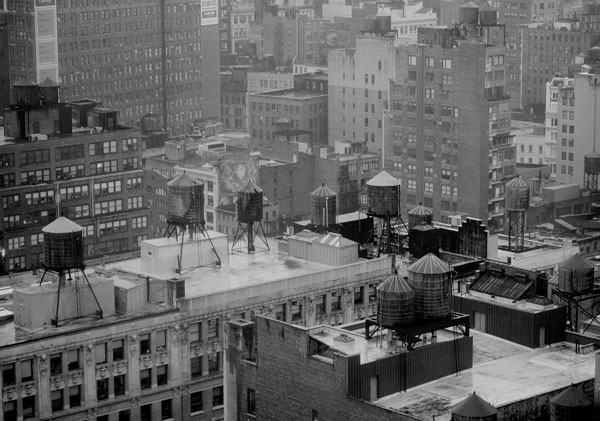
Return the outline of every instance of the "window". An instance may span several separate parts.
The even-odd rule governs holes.
[[[43,149],[41,150],[25,151],[20,153],[20,162],[21,166],[50,162],[50,149]]]
[[[202,375],[202,357],[192,357],[190,361],[191,371],[191,375],[192,379],[203,376]]]
[[[168,365],[157,366],[157,382],[158,386],[166,385],[168,382]]]
[[[341,309],[341,304],[342,294],[340,291],[336,291],[331,293],[331,311],[333,312],[342,310]]]
[[[73,386],[69,387],[69,405],[71,408],[76,407],[81,405],[81,386],[79,385],[75,385],[77,386]]]
[[[424,107],[424,114],[431,115],[435,114],[434,113],[434,106],[431,104],[425,104]]]
[[[452,67],[452,63],[451,59],[442,59],[442,68],[447,69],[451,69]]]
[[[130,158],[124,158],[122,162],[123,162],[123,171],[128,171],[133,170],[138,168],[138,159],[137,157],[134,157]]]
[[[155,337],[155,346],[156,351],[161,351],[166,349],[167,332],[166,329],[165,330],[157,331]]]
[[[443,76],[442,74],[442,85],[452,85],[452,75],[448,75],[444,74]]]
[[[102,364],[107,362],[106,355],[106,343],[102,343],[98,344],[95,344],[94,349],[95,364]]]
[[[126,387],[125,380],[125,376],[123,373],[122,375],[118,375],[114,376],[114,392],[115,396],[117,396],[125,394]]]
[[[142,405],[140,408],[140,420],[143,421],[152,421],[152,404],[148,404],[146,405]]]
[[[91,163],[90,166],[90,175],[98,175],[105,174],[114,173],[118,171],[118,160],[112,160],[110,161],[106,161]]]
[[[161,420],[164,420],[172,418],[172,401],[171,399],[167,399],[162,401],[161,402]]]
[[[433,183],[427,182],[425,182],[424,185],[424,191],[427,192],[433,192]]]
[[[21,361],[20,365],[21,371],[20,375],[21,379],[21,382],[25,382],[33,380],[33,361],[32,359],[29,359]]]
[[[99,400],[103,400],[108,399],[108,378],[106,378],[102,379],[96,380],[97,394],[97,399]]]
[[[408,73],[408,80],[411,81],[416,81],[417,79],[417,72],[412,70],[409,70]]]
[[[433,88],[425,88],[425,98],[428,99],[434,99],[435,95],[435,89]]]
[[[377,298],[377,289],[376,291],[377,284],[370,284],[369,287],[369,303],[371,303],[376,302]]]
[[[407,188],[410,190],[416,190],[416,180],[407,180]]]
[[[69,350],[67,353],[67,357],[68,371],[72,371],[77,370],[80,368],[79,357],[79,350],[77,349],[72,349],[74,350]]]
[[[208,368],[209,374],[215,374],[219,372],[220,360],[220,352],[215,352],[217,353],[209,354],[208,361]]]
[[[208,327],[207,328],[207,337],[208,339],[215,338],[219,337],[219,319],[209,319],[207,323]]]
[[[7,209],[12,209],[17,208],[20,204],[20,196],[17,194],[13,195],[2,196],[2,208],[6,210]]]
[[[425,66],[428,67],[434,67],[435,63],[435,61],[433,57],[425,57]]]
[[[26,396],[28,397],[23,397],[22,401],[23,407],[23,417],[26,418],[34,418],[35,416],[35,396]]]
[[[142,390],[151,388],[151,369],[145,369],[140,371],[140,386]]]
[[[112,345],[112,361],[115,361],[122,360],[124,356],[123,345],[123,341],[124,340],[121,339],[117,340],[113,340]]]
[[[15,366],[14,362],[13,364],[8,364],[2,365],[2,377],[3,381],[2,382],[3,386],[13,385],[16,384]]]
[[[122,148],[123,152],[134,151],[138,150],[138,142],[137,138],[130,138],[128,139],[123,139],[122,142]]]
[[[188,335],[190,343],[193,343],[201,340],[201,323],[193,323],[189,325],[188,331]]]
[[[325,313],[325,295],[317,295],[315,298],[315,305],[316,313],[317,315],[321,315]]]
[[[302,319],[302,301],[300,300],[296,300],[291,302],[291,317],[293,322],[298,321]]]
[[[144,333],[146,334],[142,334],[139,336],[140,344],[140,354],[145,354],[150,353],[150,334],[148,333]]]
[[[214,387],[212,391],[213,401],[213,408],[218,406],[222,406],[223,404],[223,386],[217,386],[219,387]]]
[[[131,178],[127,178],[127,189],[130,190],[137,189],[141,189],[143,186],[143,181],[142,177],[135,177]]]
[[[118,416],[118,421],[130,421],[130,410],[128,409],[123,410],[119,411]]]
[[[51,391],[51,404],[52,412],[57,412],[63,410],[63,389],[57,389],[59,390],[55,390]]]
[[[138,196],[134,197],[131,197],[127,198],[127,208],[130,209],[137,209],[142,208],[144,204],[143,200],[143,196]]]
[[[192,414],[203,410],[203,392],[201,391],[197,391],[199,392],[194,392],[190,394],[190,410]]]
[[[417,63],[417,57],[414,55],[409,55],[408,58],[408,64],[411,65],[416,65]]]
[[[61,374],[62,372],[62,354],[60,353],[55,353],[57,354],[52,354],[50,357],[50,371],[51,375]]]
[[[256,397],[255,390],[253,389],[248,388],[247,391],[247,414],[255,416],[256,414]]]

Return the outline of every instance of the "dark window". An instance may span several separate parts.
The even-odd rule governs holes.
[[[23,407],[23,417],[26,418],[34,418],[35,416],[35,396],[27,396],[22,399]]]
[[[2,366],[2,377],[3,381],[2,382],[3,386],[12,385],[16,383],[15,368],[15,364],[7,364]]]
[[[191,359],[191,376],[192,378],[196,378],[202,376],[202,357],[194,357],[192,358]]]
[[[68,350],[67,356],[68,370],[71,371],[77,370],[80,368],[79,359],[79,351],[78,349]]]
[[[363,303],[363,287],[355,287],[354,290],[354,305],[362,305]]]
[[[150,353],[150,335],[151,334],[148,333],[140,335],[140,353],[143,354]]]
[[[71,408],[76,407],[81,405],[81,387],[80,385],[76,385],[69,388],[69,405]]]
[[[51,391],[51,402],[52,412],[62,411],[63,407],[63,389],[57,389],[59,390],[55,390]]]
[[[96,417],[96,421],[109,421],[109,415],[107,414],[105,415],[101,415]]]
[[[172,417],[172,401],[171,399],[168,399],[161,401],[161,419],[163,420],[168,419]]]
[[[251,415],[256,415],[256,401],[255,390],[253,389],[248,388],[247,391],[247,413]]]
[[[216,352],[218,353],[210,354],[209,355],[208,364],[209,374],[213,374],[219,372],[220,353]]]
[[[147,389],[151,387],[151,369],[140,370],[140,386],[142,390]]]
[[[118,375],[114,377],[114,392],[115,396],[122,395],[125,393],[125,387],[126,389],[125,380],[125,376],[124,374],[122,375]]]
[[[123,341],[124,340],[120,339],[118,340],[114,340],[112,343],[112,353],[113,361],[115,361],[122,360],[124,356],[123,349]]]
[[[223,400],[223,386],[220,386],[213,388],[213,407],[220,406],[222,406],[224,401]]]
[[[57,353],[50,356],[50,369],[51,375],[61,374],[62,372],[62,355],[61,353]]]
[[[8,401],[3,403],[3,420],[6,421],[17,421],[16,401]]]
[[[159,386],[164,385],[166,385],[168,381],[168,365],[157,366],[157,383]]]
[[[103,400],[108,399],[108,378],[104,379],[101,379],[96,381],[97,385],[97,399],[99,400]]]
[[[151,403],[146,405],[142,405],[140,408],[140,420],[143,421],[152,421],[152,407]]]
[[[118,421],[130,421],[130,410],[128,409],[124,409],[126,410],[119,411],[118,416]]]
[[[198,391],[190,394],[190,398],[191,406],[190,410],[192,414],[193,413],[198,412],[203,410],[203,395],[202,391]]]

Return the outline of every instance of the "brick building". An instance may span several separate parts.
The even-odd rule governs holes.
[[[221,121],[223,124],[223,129],[238,130],[242,131],[247,129],[247,112],[246,95],[248,91],[248,68],[244,67],[234,67],[229,71],[221,72]]]
[[[12,85],[23,79],[39,83],[48,77],[62,86],[62,98],[66,100],[89,97],[121,110],[123,123],[138,127],[141,116],[151,112],[161,116],[163,128],[168,129],[174,134],[187,134],[194,120],[204,117],[219,117],[219,44],[218,3],[202,9],[199,3],[184,3],[176,1],[154,1],[143,4],[89,2],[64,0],[52,0],[43,2],[11,1],[0,13],[7,16],[7,30],[0,32],[0,38],[7,37],[12,45],[4,53],[10,59],[10,66],[0,68],[3,78]],[[5,44],[0,40],[0,49]]]
[[[43,261],[43,240],[42,227],[61,215],[70,218],[85,228],[86,245],[85,259],[95,259],[106,255],[138,251],[140,240],[146,239],[149,232],[148,218],[150,213],[146,199],[144,172],[142,165],[142,144],[139,130],[120,125],[117,111],[87,99],[70,103],[57,103],[48,92],[59,88],[39,88],[34,85],[17,88],[34,96],[21,97],[21,105],[5,109],[5,137],[0,146],[0,154],[3,164],[0,170],[2,228],[1,243],[6,252],[4,269],[10,272],[39,267]],[[44,103],[40,104],[40,90],[46,93]]]
[[[434,210],[434,219],[446,222],[449,215],[462,214],[488,221],[488,226],[493,229],[503,226],[504,204],[504,184],[515,172],[515,149],[510,130],[509,98],[505,91],[504,45],[488,45],[481,40],[464,37],[457,28],[439,29],[419,28],[419,45],[399,46],[396,53],[395,76],[391,88],[390,108],[386,121],[391,139],[386,145],[384,165],[400,178],[402,183],[401,207],[403,213],[420,203]]]

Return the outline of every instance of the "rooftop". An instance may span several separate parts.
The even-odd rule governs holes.
[[[295,90],[288,89],[284,90],[280,90],[261,92],[250,94],[253,96],[280,97],[285,98],[301,99],[305,99],[323,97],[327,98],[327,92],[310,90]]]
[[[401,412],[411,412],[411,415],[424,419],[449,420],[451,408],[473,393],[473,391],[498,408],[511,403],[570,386],[594,378],[595,353],[575,354],[575,345],[567,343],[559,343],[541,348],[531,349],[481,332],[471,331],[474,341],[473,368],[454,375],[448,376],[403,392],[390,395],[375,401],[376,405],[397,410]]]

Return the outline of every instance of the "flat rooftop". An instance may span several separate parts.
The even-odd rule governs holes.
[[[279,280],[313,274],[334,268],[335,267],[288,256],[287,253],[279,253],[278,242],[269,239],[268,243],[271,250],[260,251],[250,254],[243,251],[229,251],[229,265],[220,267],[214,265],[199,267],[180,275],[171,276],[167,279],[177,278],[185,280],[185,298],[192,298],[196,296],[201,296],[274,282]],[[143,277],[148,276],[156,279],[158,277],[151,273],[143,273],[141,266],[141,258],[106,264],[107,271],[112,269],[139,275]],[[259,239],[256,246],[263,246]]]
[[[276,91],[269,91],[256,93],[252,94],[257,96],[274,97],[291,98],[298,99],[302,99],[322,97],[327,97],[327,92],[308,90],[278,90]]]
[[[409,413],[413,416],[422,419],[450,420],[452,407],[463,400],[474,391],[497,408],[519,401],[564,388],[594,378],[595,368],[595,353],[575,354],[575,344],[563,342],[540,348],[532,349],[483,333],[471,330],[471,334],[474,338],[473,368],[411,389],[384,397],[374,402],[375,405]]]

